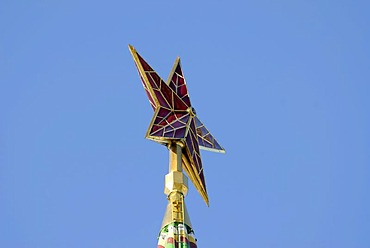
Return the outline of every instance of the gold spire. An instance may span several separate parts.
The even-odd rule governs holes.
[[[184,223],[191,227],[191,223],[185,206],[184,198],[188,191],[188,179],[185,175],[182,170],[182,152],[183,144],[180,142],[173,142],[168,145],[169,153],[169,173],[165,177],[165,186],[164,193],[167,195],[168,203],[164,218],[162,224],[162,228],[170,223],[175,222]]]

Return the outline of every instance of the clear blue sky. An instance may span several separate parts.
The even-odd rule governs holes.
[[[210,201],[209,209],[191,186],[187,203],[200,248],[214,247],[299,248],[370,248],[370,18],[368,1],[334,1],[324,0],[302,1],[135,1],[20,1],[1,0],[0,5],[0,248],[85,248],[156,247],[156,242],[166,203],[163,186],[168,160],[166,148],[143,138],[153,114],[126,45],[132,44],[165,80],[176,57],[180,55],[192,102],[201,119],[227,151],[226,155],[202,152]]]

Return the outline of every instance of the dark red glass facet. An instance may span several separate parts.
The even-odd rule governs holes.
[[[169,131],[171,132],[166,132],[164,133],[164,137],[166,137],[173,138],[174,134],[174,131]]]
[[[163,117],[163,118],[167,116],[169,114],[170,114],[171,111],[167,109],[161,107],[158,113],[158,116]]]
[[[180,121],[186,124],[188,123],[190,116],[188,113],[187,114],[180,118],[179,121]]]
[[[170,105],[159,91],[155,90],[154,93],[157,98],[159,103],[162,107],[171,108]]]
[[[174,121],[173,123],[170,124],[175,128],[179,128],[184,126],[187,124],[181,123],[181,122],[177,120],[178,121]]]
[[[157,131],[152,133],[151,135],[153,136],[162,137],[163,137],[164,129],[161,129]]]
[[[145,60],[137,53],[139,60],[141,64],[141,65],[145,71],[153,71],[153,70]]]
[[[182,74],[181,66],[179,61],[177,65],[174,73],[169,84],[169,86],[176,94],[187,106],[188,107],[190,107],[190,100],[189,100],[186,86],[184,78]]]
[[[186,127],[182,127],[184,128],[177,129],[175,132],[175,138],[179,138],[179,139],[184,137],[185,135]]]
[[[175,119],[176,121],[176,118],[174,114],[170,114],[172,115],[169,115],[166,119],[168,123],[172,123]]]

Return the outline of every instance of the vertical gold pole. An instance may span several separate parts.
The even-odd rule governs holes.
[[[177,143],[171,143],[169,146],[169,172],[176,171],[182,172],[182,147]]]
[[[164,220],[163,219],[163,224],[168,224],[174,222],[185,222],[190,226],[190,222],[187,217],[184,202],[184,197],[187,193],[188,189],[188,182],[187,178],[182,171],[182,144],[179,142],[174,142],[168,145],[169,153],[169,173],[165,177],[165,188],[164,192],[167,196],[169,203]]]

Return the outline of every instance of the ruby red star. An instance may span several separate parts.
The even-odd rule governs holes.
[[[132,46],[129,46],[141,79],[142,83],[154,112],[155,112],[147,132],[146,137],[147,138],[165,145],[174,141],[182,141],[184,145],[184,150],[182,158],[185,170],[200,194],[208,205],[208,198],[202,164],[199,148],[219,152],[226,152],[219,144],[197,116],[195,110],[191,104],[181,66],[180,59],[177,58],[167,83],[164,82],[159,76],[141,56],[137,52]]]

